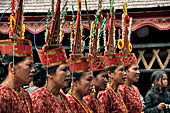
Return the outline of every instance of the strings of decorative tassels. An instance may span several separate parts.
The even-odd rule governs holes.
[[[11,8],[12,13],[10,17],[10,29],[11,27],[10,36],[8,37],[13,38],[13,34],[16,24],[16,22],[14,16],[15,4],[15,0],[12,0],[11,4],[12,10]],[[15,47],[13,43],[12,45],[12,50],[13,50],[12,54],[13,58],[12,56],[13,62],[13,69],[14,67],[14,58],[15,50],[14,52],[15,48],[14,50]],[[14,80],[14,75],[13,78]]]
[[[25,24],[22,24],[22,28],[21,39],[25,39]]]
[[[110,0],[110,16],[112,16],[113,12],[112,13],[112,9],[114,1],[115,0]]]
[[[104,20],[100,29],[100,31],[98,35],[98,40],[100,38],[102,33],[103,29],[104,28],[107,21],[107,18],[104,18]]]
[[[50,11],[48,10],[46,21],[46,26],[45,39],[46,44],[49,40],[50,30],[48,28],[50,15]]]
[[[66,7],[63,12],[62,18],[61,19],[60,32],[60,44],[62,42],[64,35],[63,27],[65,20],[65,16],[66,18],[68,8]]]
[[[94,38],[96,33],[96,29],[98,21],[99,14],[96,14],[95,20],[94,22],[94,26],[93,30],[94,28],[93,32],[92,41]]]
[[[98,38],[97,41],[97,49],[96,47],[97,51],[100,51],[100,38]],[[98,32],[100,32],[100,29],[98,29]]]
[[[78,0],[78,10],[80,14],[80,48],[81,46],[80,53],[81,53],[84,48],[83,47],[83,27],[81,14],[82,4],[82,0]]]
[[[124,41],[124,36],[123,38],[124,34],[124,14],[122,14],[122,26],[121,24],[122,28],[122,34],[121,32],[122,36],[122,40]]]
[[[85,0],[85,4],[87,17],[89,26],[90,29],[90,20],[88,12],[87,4],[87,0]]]
[[[75,15],[74,12],[73,0],[72,1],[72,21],[74,22],[70,22],[70,31],[71,29],[70,38],[70,47],[71,51],[70,49],[71,53],[73,50],[73,44],[74,40],[73,36],[74,38],[74,33],[76,29]]]
[[[22,24],[21,28],[22,26],[21,35],[21,39],[25,39],[25,24],[23,24],[24,18],[24,12],[22,12],[22,15],[21,26]],[[24,5],[24,0],[23,3]],[[23,9],[22,8],[22,10],[23,10]]]
[[[11,3],[11,16],[14,16],[15,4],[15,0],[12,0]]]
[[[90,34],[89,39],[90,37],[89,42],[89,54],[91,52],[92,44],[92,37],[94,26],[94,21],[93,23],[92,21],[90,30]]]
[[[73,54],[77,53],[75,54],[81,54],[81,47],[80,49],[81,45],[81,41],[82,42],[81,37],[81,33],[80,29],[81,31],[80,25],[81,27],[80,20],[81,14],[80,16],[81,10],[81,0],[78,0],[78,10],[77,15],[76,26],[74,40],[74,45],[72,53]]]
[[[16,23],[14,16],[15,4],[15,0],[12,0],[11,3],[11,12],[12,12],[10,16],[10,32],[9,37],[12,38],[13,37],[13,33],[15,29]]]
[[[80,28],[81,32],[81,50],[84,50],[84,46],[83,42],[84,44],[83,39],[83,25],[81,25],[81,30]]]
[[[73,35],[73,22],[70,22],[70,51],[74,50],[73,49],[73,40],[74,42]]]
[[[82,2],[82,0],[78,0],[78,11],[81,12]]]
[[[128,49],[130,53],[132,50],[131,37],[131,28],[132,22],[132,18],[130,18],[129,26],[128,31],[129,31],[128,36]]]
[[[122,38],[120,38],[120,29],[119,31],[119,35],[118,44],[118,48],[122,50],[124,47],[125,46],[127,46],[127,44],[126,44],[128,39],[127,38],[129,37],[125,37],[128,35],[126,33],[128,32],[127,25],[128,21],[127,23],[128,19],[127,16],[128,18],[127,11],[127,5],[126,1],[123,5],[123,9],[122,20],[122,31],[121,35],[122,33]]]
[[[73,27],[73,35],[74,37],[75,26],[76,28],[75,16],[74,11],[73,0],[72,2],[72,15]]]
[[[82,0],[78,0],[78,10],[80,13],[80,27],[82,25],[82,21],[81,12],[82,4]]]
[[[116,17],[114,15],[113,20],[113,42],[114,40],[113,44],[114,48],[114,53],[116,50],[116,39],[115,35],[116,31],[115,23]]]
[[[51,12],[53,18],[54,15],[54,0],[51,0]]]
[[[125,23],[126,20],[125,19],[127,15],[127,2],[126,2],[124,3],[123,4],[123,8],[122,21],[122,36],[123,42],[125,39],[125,37],[126,33],[125,35],[126,29],[126,21]]]
[[[122,24],[122,34],[123,40],[125,44],[124,48],[124,52],[131,52],[132,50],[132,44],[130,42],[131,38],[130,40],[131,32],[131,30],[132,18],[129,18],[129,15],[127,13],[127,2],[123,3],[123,9]]]
[[[100,48],[100,39],[103,29],[104,28],[107,21],[107,17],[106,19],[105,17],[101,27],[98,35],[97,46],[97,50],[101,49]],[[105,31],[104,30],[104,32],[105,32]]]
[[[107,47],[106,36],[106,23],[104,26],[104,30],[103,39],[104,43],[105,51],[107,51]]]
[[[128,36],[128,41],[130,42],[131,31],[132,21],[132,16],[130,19],[128,30],[129,31]]]

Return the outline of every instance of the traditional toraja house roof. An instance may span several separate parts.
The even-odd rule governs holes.
[[[159,0],[155,1],[147,0],[127,0],[128,5],[129,15],[134,18],[133,19],[132,31],[136,31],[135,30],[147,25],[152,26],[160,30],[166,30],[170,29],[170,23],[169,25],[170,17],[170,12],[169,10],[165,11],[151,11],[139,12],[141,11],[136,12],[136,9],[142,9],[147,8],[149,9],[154,8],[169,7],[170,5],[170,4],[169,0]],[[52,8],[52,2],[53,0],[25,0],[24,3],[25,21],[24,21],[26,25],[26,30],[33,34],[37,23],[37,21],[41,20],[46,14],[47,10]],[[74,10],[77,11],[77,2],[76,0],[62,0],[60,10],[61,10],[66,1],[67,1],[68,12],[70,12],[66,17],[66,21],[63,28],[65,33],[70,33],[70,21],[72,21],[72,17],[71,13],[72,9],[72,5],[74,6]],[[8,34],[8,16],[4,15],[0,22],[0,34]],[[82,0],[82,10],[84,13],[82,11],[83,26],[85,28],[89,29],[87,20],[85,0]],[[97,11],[98,3],[96,0],[86,0],[87,2],[87,7],[88,11]],[[0,0],[0,13],[4,13],[4,11],[10,7],[10,0]],[[108,0],[102,0],[102,5],[101,10],[105,11],[106,12],[109,10],[110,6],[109,7],[110,1]],[[122,3],[126,1],[125,0],[121,1],[122,0],[115,0],[114,7],[115,5],[115,9],[122,9]],[[120,27],[121,29],[121,13],[117,12],[116,13],[116,19],[117,17],[116,27]],[[45,23],[42,23],[38,25],[38,26],[35,33],[37,34],[45,30]],[[90,13],[90,20],[94,20],[95,18],[95,13]],[[6,13],[10,13],[9,9]],[[54,3],[56,5],[56,1],[54,0]],[[33,14],[35,16],[30,16]],[[55,9],[55,5],[54,5],[54,9]]]
[[[122,9],[122,3],[126,1],[127,1],[128,5],[128,9],[131,8],[146,8],[161,7],[170,6],[170,1],[168,0],[136,0],[115,0],[115,8],[118,9]],[[42,13],[42,12],[46,13],[46,11],[50,8],[53,0],[25,0],[24,2],[25,4],[24,8],[25,7],[24,11],[25,13],[30,12]],[[0,13],[3,13],[9,6],[10,8],[10,0],[0,0]],[[98,2],[95,0],[87,0],[87,5],[88,10],[97,10]],[[68,2],[68,11],[71,11],[72,9],[71,5],[73,4],[75,7],[75,12],[77,9],[77,1],[75,0],[67,0]],[[102,6],[101,10],[108,10],[110,6],[109,4],[110,0],[102,0]],[[82,0],[82,11],[84,11],[86,10],[85,5],[85,0]],[[61,2],[61,6],[62,8],[63,4],[66,0],[62,0]],[[54,1],[54,4],[56,4],[56,1]]]

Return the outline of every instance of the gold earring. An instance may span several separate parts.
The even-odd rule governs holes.
[[[51,80],[53,78],[51,75],[47,75],[47,78],[48,76]]]
[[[92,84],[92,94],[95,98],[96,91],[94,81]]]
[[[73,92],[73,83],[71,81],[71,86],[70,91],[71,95]]]
[[[15,78],[15,72],[13,67],[12,69],[13,81]]]
[[[72,95],[73,91],[73,76],[71,79],[71,85],[70,92]]]

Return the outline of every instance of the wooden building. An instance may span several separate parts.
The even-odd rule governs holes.
[[[162,69],[166,71],[170,74],[170,15],[170,0],[114,0],[115,2],[114,6],[116,10],[116,29],[121,28],[122,3],[126,1],[128,2],[128,14],[133,17],[132,28],[132,36],[133,52],[135,52],[138,59],[139,67],[140,65],[141,76],[139,82],[136,84],[139,88],[142,94],[145,95],[151,85],[150,82],[150,76],[153,71]],[[48,9],[53,10],[55,9],[55,5],[56,1],[54,0],[25,0],[24,3],[25,20],[24,22],[26,25],[26,37],[34,42],[34,32],[35,34],[36,43],[37,47],[42,46],[44,42],[43,40],[45,31],[45,21],[44,17],[46,17]],[[0,39],[8,38],[8,33],[9,21],[8,19],[11,11],[6,9],[10,8],[10,0],[0,0]],[[64,25],[65,38],[64,39],[63,44],[69,53],[69,37],[70,29],[69,25],[72,20],[72,5],[74,5],[75,15],[77,10],[77,0],[67,0],[68,13],[67,12],[66,21]],[[98,0],[87,0],[87,8],[89,12],[90,21],[94,21],[98,5]],[[85,0],[82,0],[82,23],[84,28],[85,38],[89,35],[89,25],[87,19],[86,9],[85,4]],[[102,6],[101,8],[105,16],[107,12],[109,12],[110,5],[109,0],[102,0]],[[61,0],[61,10],[66,1],[66,0]],[[36,51],[34,50],[36,62],[38,59]],[[86,44],[88,46],[88,39]],[[88,49],[88,47],[85,48]]]

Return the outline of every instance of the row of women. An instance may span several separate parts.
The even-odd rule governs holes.
[[[45,43],[42,49],[37,49],[37,50],[41,63],[45,69],[40,73],[42,74],[46,73],[44,78],[46,79],[45,85],[40,87],[30,95],[29,95],[27,91],[22,88],[22,86],[31,82],[35,73],[31,41],[24,39],[24,29],[22,8],[23,0],[18,0],[18,9],[14,15],[14,0],[12,0],[12,13],[10,17],[10,26],[9,39],[4,40],[0,40],[0,50],[3,57],[2,58],[0,68],[0,77],[2,81],[0,85],[0,113],[76,113],[140,113],[143,111],[143,107],[138,88],[133,85],[133,83],[138,81],[140,72],[139,71],[139,67],[134,53],[130,53],[129,48],[126,48],[128,43],[126,43],[122,50],[118,53],[115,53],[113,43],[114,15],[109,16],[109,26],[108,41],[107,48],[103,56],[99,56],[97,42],[98,36],[97,34],[98,24],[94,26],[93,32],[94,36],[91,41],[90,51],[88,56],[83,56],[81,46],[81,42],[80,15],[81,5],[77,13],[77,15],[75,34],[74,38],[73,49],[69,59],[66,58],[66,54],[64,48],[61,43],[62,39],[60,35],[60,0],[57,0],[56,8],[54,17],[53,17],[50,29],[47,28]],[[153,105],[151,101],[156,101],[152,99],[152,94],[150,100],[149,99],[146,112],[151,113],[159,113],[164,107],[164,102],[160,105]],[[123,41],[128,42],[126,37],[128,32],[129,22],[125,20],[124,24],[126,24],[125,30],[125,36]],[[124,11],[125,18],[128,19],[127,11]],[[167,81],[167,76],[163,76],[163,80]],[[62,88],[69,89],[66,93]],[[157,76],[154,80],[160,79]],[[82,1],[78,1],[80,6]],[[70,88],[68,87],[71,79]],[[164,72],[162,75],[166,75]]]

